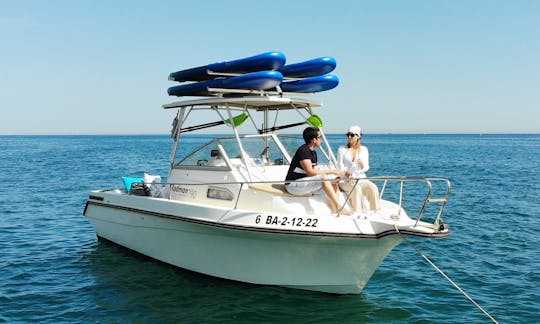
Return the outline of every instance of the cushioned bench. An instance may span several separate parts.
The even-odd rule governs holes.
[[[287,192],[284,184],[271,184],[267,183],[267,184],[262,183],[260,184],[255,184],[249,185],[249,188],[255,190],[261,191],[272,194],[281,196],[292,197],[310,197],[313,195],[310,193],[303,195],[293,195]]]

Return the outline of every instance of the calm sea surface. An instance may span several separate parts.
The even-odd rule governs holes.
[[[391,252],[360,295],[340,296],[275,287],[258,286],[212,278],[162,264],[97,239],[94,231],[82,214],[89,190],[121,187],[121,176],[141,176],[144,172],[166,176],[171,142],[169,136],[0,136],[0,322],[37,322],[42,323],[105,322],[109,323],[152,322],[170,323],[239,322],[375,323],[384,322],[488,323],[489,319],[437,272],[409,244],[402,244]],[[540,323],[540,135],[368,135],[362,140],[371,151],[371,175],[442,176],[450,178],[454,186],[444,219],[452,228],[451,237],[440,240],[409,239],[416,246],[501,323]],[[188,148],[206,142],[205,136],[189,137]],[[334,145],[345,143],[343,135],[328,136]]]

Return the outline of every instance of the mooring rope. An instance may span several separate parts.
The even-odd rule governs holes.
[[[450,278],[436,265],[423,253],[412,243],[408,241],[406,237],[401,234],[395,223],[394,226],[399,235],[403,238],[404,242],[405,242],[410,246],[419,254],[433,267],[448,281],[459,291],[471,302],[489,318],[489,319],[498,324],[498,321],[482,307],[468,294],[456,283]]]

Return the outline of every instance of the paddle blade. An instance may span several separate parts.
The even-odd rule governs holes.
[[[234,117],[233,118],[233,123],[235,127],[237,127],[244,123],[248,116],[246,113],[243,113]],[[231,124],[230,118],[225,121],[227,124]]]
[[[323,126],[323,122],[321,118],[317,115],[312,115],[308,118],[307,118],[306,122],[310,125],[314,127],[320,128]]]

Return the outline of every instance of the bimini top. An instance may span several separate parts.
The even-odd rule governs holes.
[[[255,110],[257,111],[272,110],[304,109],[306,108],[321,107],[323,103],[302,99],[277,96],[246,96],[244,97],[215,97],[175,102],[163,105],[163,109],[170,109],[186,107],[193,107],[197,106],[201,107],[206,106],[210,108],[215,107],[224,107],[224,106]]]

